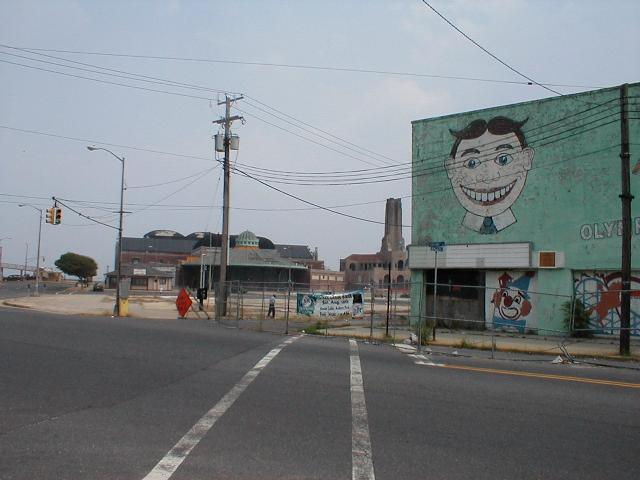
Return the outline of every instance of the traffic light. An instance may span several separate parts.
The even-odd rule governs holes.
[[[62,209],[58,207],[54,209],[55,211],[54,224],[60,224],[62,219]]]
[[[47,209],[46,210],[46,223],[52,224],[54,223],[55,215],[54,208],[49,208]]]

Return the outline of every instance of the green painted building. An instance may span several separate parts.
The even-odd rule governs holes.
[[[583,303],[589,315],[590,327],[601,333],[617,334],[620,325],[621,251],[621,89],[616,87],[422,120],[412,122],[413,171],[412,242],[409,248],[409,264],[412,274],[412,321],[433,315],[433,280],[436,263],[438,268],[437,315],[439,322],[477,328],[495,327],[513,331],[559,334],[565,330],[561,305],[575,296]],[[629,112],[631,192],[637,198],[632,203],[632,282],[631,313],[632,335],[640,334],[640,172],[640,84],[629,84],[626,103]],[[445,242],[447,247],[436,255],[428,242]]]

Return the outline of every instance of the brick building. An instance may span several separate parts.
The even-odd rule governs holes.
[[[402,210],[401,199],[389,198],[386,203],[385,216],[385,233],[381,242],[381,248],[377,253],[363,254],[352,254],[340,260],[340,270],[344,273],[346,288],[361,288],[372,284],[378,287],[384,287],[390,283],[396,288],[407,288],[410,274],[407,265],[407,253],[402,233]]]

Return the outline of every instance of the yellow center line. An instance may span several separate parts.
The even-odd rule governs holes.
[[[446,364],[448,365],[439,365],[439,367],[444,368],[459,370],[499,374],[517,376],[538,378],[565,381],[585,383],[605,385],[627,388],[640,388],[640,383],[632,383],[580,377],[549,374],[496,369],[454,365]]]

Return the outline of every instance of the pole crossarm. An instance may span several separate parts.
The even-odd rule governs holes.
[[[219,120],[214,121],[211,123],[218,124],[225,124],[228,120],[228,122],[232,122],[238,120],[243,120],[244,118],[245,117],[235,115],[228,118],[222,118]]]

